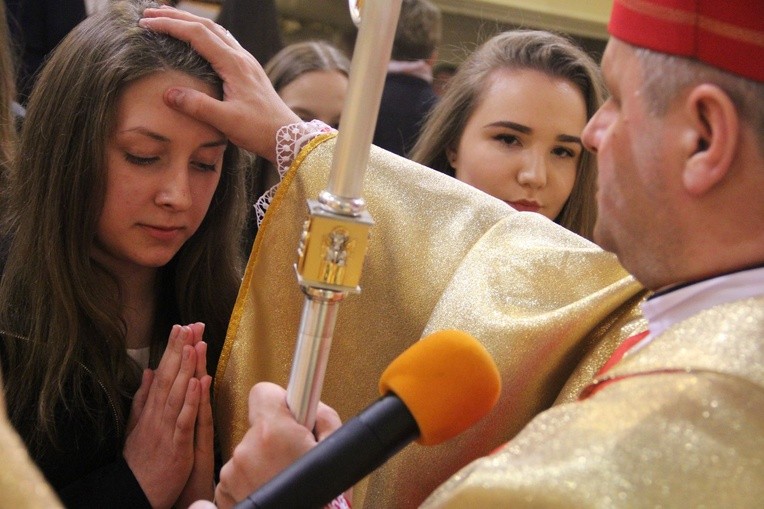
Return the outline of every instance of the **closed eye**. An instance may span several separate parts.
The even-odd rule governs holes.
[[[159,157],[155,156],[151,157],[142,157],[134,155],[129,153],[125,153],[125,159],[128,163],[137,165],[142,166],[147,166],[152,164],[158,161]]]
[[[192,166],[193,166],[201,171],[206,172],[213,172],[217,171],[217,166],[215,163],[211,164],[207,164],[200,162],[192,162]]]

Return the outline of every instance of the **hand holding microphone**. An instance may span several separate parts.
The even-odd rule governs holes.
[[[466,333],[458,331],[440,331],[420,340],[393,361],[383,373],[379,385],[382,397],[317,445],[239,504],[237,508],[294,507],[321,507],[377,468],[415,438],[422,445],[435,445],[451,438],[465,430],[488,413],[497,401],[500,393],[500,377],[494,362],[481,344]],[[299,430],[282,427],[286,441],[299,449],[313,445],[304,441],[306,429]],[[227,469],[231,472],[236,467],[237,451],[221,473],[220,491],[225,489]],[[265,450],[272,448],[262,436],[252,436],[250,440],[260,440]],[[250,473],[250,478],[265,479],[266,475]],[[248,438],[236,449],[242,451]],[[318,413],[326,415],[326,407]],[[244,467],[245,460],[239,459],[239,463]],[[295,454],[293,450],[282,454]],[[240,492],[243,488],[239,485],[236,490]]]
[[[286,402],[286,389],[269,382],[262,382],[255,385],[249,393],[248,410],[250,427],[241,441],[234,450],[231,458],[222,468],[215,494],[216,506],[223,508],[233,507],[237,501],[242,500],[258,487],[263,485],[305,453],[342,425],[341,421],[335,410],[320,402],[317,409],[314,432],[297,422]],[[201,506],[197,509],[214,509],[214,506]]]

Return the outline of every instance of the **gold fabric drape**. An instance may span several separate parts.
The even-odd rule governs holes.
[[[63,507],[58,500],[52,489],[29,456],[24,444],[7,419],[3,387],[0,379],[0,508],[34,509],[47,508],[54,509]]]
[[[474,462],[454,476],[428,499],[425,508],[500,507],[678,507],[759,508],[764,498],[764,298],[743,300],[709,309],[672,327],[642,350],[628,356],[606,374],[617,379],[582,402],[560,405],[535,418],[509,445],[496,454]]]
[[[479,339],[494,357],[502,374],[503,390],[499,404],[490,415],[462,436],[436,447],[410,446],[355,488],[354,507],[408,507],[417,505],[437,486],[469,461],[485,454],[514,436],[532,417],[555,402],[573,399],[623,338],[645,327],[637,307],[644,293],[640,285],[622,269],[613,256],[537,214],[516,212],[504,203],[444,175],[373,147],[364,184],[364,196],[375,223],[361,281],[362,294],[349,296],[340,306],[322,397],[345,421],[377,399],[376,385],[382,370],[400,353],[425,334],[445,328],[462,329]],[[314,198],[326,185],[334,144],[333,136],[321,136],[303,149],[282,183],[264,219],[256,239],[223,350],[215,384],[216,420],[224,455],[228,457],[247,429],[247,396],[252,384],[264,380],[287,384],[303,300],[292,268],[309,198]]]

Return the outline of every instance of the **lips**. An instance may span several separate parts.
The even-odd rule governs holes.
[[[535,212],[539,212],[541,206],[538,202],[527,200],[520,200],[516,201],[506,202],[516,210],[521,211]]]
[[[142,224],[141,226],[150,236],[160,240],[174,240],[184,229],[184,227],[178,226],[166,226]]]

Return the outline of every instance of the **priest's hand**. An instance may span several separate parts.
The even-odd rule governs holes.
[[[276,163],[276,132],[280,127],[301,121],[299,117],[287,106],[277,94],[259,62],[239,44],[227,30],[208,19],[169,7],[146,9],[140,22],[141,26],[164,33],[189,43],[204,58],[210,63],[215,71],[224,80],[222,100],[218,100],[198,91],[183,87],[172,87],[165,92],[165,102],[170,106],[186,114],[211,125],[222,132],[236,145]]]
[[[242,500],[300,457],[341,425],[337,412],[321,402],[317,411],[315,434],[297,422],[286,404],[286,390],[272,383],[262,382],[252,387],[249,397],[249,420],[250,428],[234,451],[231,459],[223,466],[215,495],[216,504],[220,507],[227,508]]]

